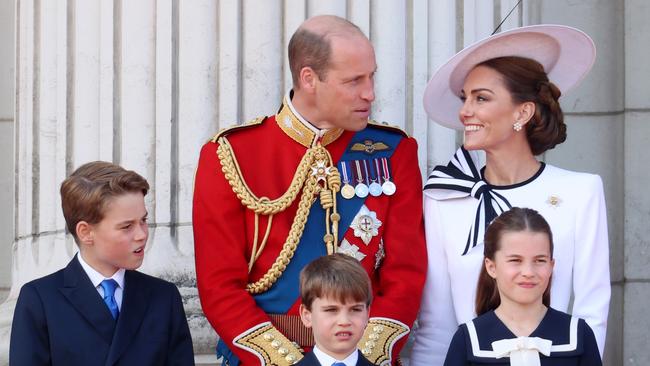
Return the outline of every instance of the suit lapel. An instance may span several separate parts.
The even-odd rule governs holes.
[[[123,297],[121,311],[118,320],[112,343],[107,360],[106,365],[113,365],[119,358],[131,343],[141,324],[147,310],[149,294],[149,288],[143,284],[141,275],[134,271],[127,270],[125,274],[125,280]]]
[[[361,351],[357,351],[358,353],[358,359],[356,365],[357,366],[376,366],[364,357]]]
[[[313,351],[306,354],[305,354],[304,358],[301,364],[307,366],[327,366],[325,365],[321,365],[314,353],[313,354]]]
[[[64,270],[64,287],[58,289],[62,293],[72,305],[90,324],[101,336],[107,344],[111,344],[115,327],[115,322],[108,308],[101,298],[75,256]]]

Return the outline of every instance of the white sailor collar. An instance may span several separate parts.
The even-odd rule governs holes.
[[[583,351],[583,342],[580,335],[584,333],[583,329],[586,325],[583,320],[553,309],[549,308],[539,326],[528,337],[536,337],[552,341],[550,357],[569,357],[581,355]],[[505,358],[497,358],[497,354],[492,347],[492,343],[500,340],[517,338],[501,321],[494,312],[490,311],[462,325],[465,331],[468,354],[468,359],[485,363],[503,363]],[[540,354],[540,358],[547,357]]]

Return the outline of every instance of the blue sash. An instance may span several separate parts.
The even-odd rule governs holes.
[[[302,268],[318,257],[326,255],[327,251],[323,239],[326,232],[325,223],[325,211],[317,198],[312,206],[301,238],[294,254],[287,267],[279,279],[265,292],[253,296],[257,305],[267,313],[274,314],[286,314],[299,296],[299,275]],[[354,134],[340,161],[348,161],[386,158],[390,158],[403,137],[400,133],[371,126]],[[339,242],[342,240],[356,214],[365,202],[365,198],[355,197],[351,199],[344,199],[339,192],[337,196],[337,206],[341,219],[339,223]],[[350,148],[357,143],[363,144],[365,140],[380,141],[388,145],[389,149],[381,151],[375,151],[371,154],[361,151],[352,151]],[[235,355],[227,349],[220,339],[217,348],[217,356],[223,356],[230,366],[236,366],[240,363]]]

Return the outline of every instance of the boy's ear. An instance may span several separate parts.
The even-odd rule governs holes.
[[[94,238],[94,234],[92,225],[84,221],[79,221],[76,226],[76,233],[79,240],[80,244],[88,245],[92,245]]]
[[[311,317],[311,311],[303,304],[301,304],[299,308],[300,316],[303,323],[305,327],[310,328],[312,324]]]

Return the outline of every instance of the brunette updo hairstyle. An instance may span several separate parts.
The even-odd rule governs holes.
[[[504,234],[510,232],[519,232],[528,231],[534,233],[545,233],[549,240],[551,259],[553,256],[553,239],[550,227],[546,220],[534,209],[514,207],[496,218],[487,228],[484,238],[484,257],[494,261],[496,252],[500,249],[500,242]],[[478,282],[475,309],[478,316],[495,309],[500,305],[500,296],[495,280],[488,274],[484,263],[483,262]],[[543,294],[542,302],[545,306],[550,306],[550,298],[551,280]]]
[[[536,106],[535,113],[525,127],[527,138],[533,154],[539,155],[561,143],[566,140],[566,128],[562,111],[558,100],[562,93],[557,86],[550,81],[542,65],[538,62],[528,58],[511,56],[489,59],[476,66],[484,66],[494,70],[502,75],[506,87],[510,92],[514,103],[534,102]]]

